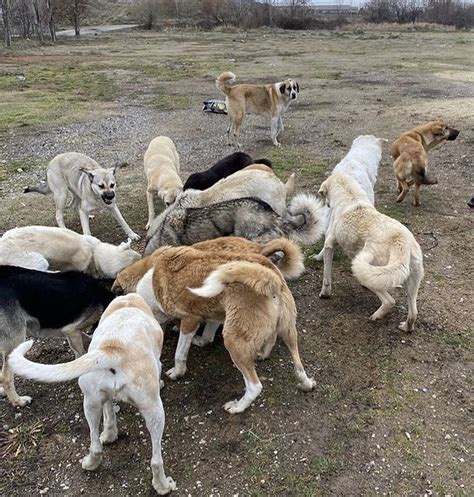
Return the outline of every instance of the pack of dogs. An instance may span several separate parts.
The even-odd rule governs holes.
[[[312,247],[324,236],[323,250],[311,257],[324,262],[320,298],[331,297],[333,253],[337,244],[352,261],[352,272],[359,283],[377,295],[381,306],[370,315],[371,320],[382,319],[396,304],[390,292],[400,286],[406,291],[408,312],[399,328],[413,333],[417,316],[417,295],[424,275],[422,250],[408,227],[376,210],[374,193],[384,140],[371,135],[360,135],[315,194],[304,192],[295,194],[295,174],[282,182],[275,174],[269,159],[255,159],[241,151],[229,154],[205,171],[193,173],[183,183],[177,146],[168,136],[154,137],[144,154],[147,206],[146,245],[142,255],[130,247],[140,237],[128,226],[117,205],[117,176],[120,165],[104,167],[82,153],[68,152],[54,157],[47,167],[46,182],[23,191],[54,195],[57,227],[27,226],[6,231],[0,240],[0,346],[3,357],[0,391],[15,407],[31,404],[31,396],[16,393],[14,375],[42,382],[60,382],[78,378],[84,397],[84,413],[90,429],[90,451],[82,460],[83,470],[96,470],[102,461],[103,445],[117,440],[118,429],[113,402],[121,400],[137,407],[145,420],[152,442],[152,486],[161,496],[177,488],[173,479],[165,475],[160,445],[165,421],[161,397],[161,353],[164,337],[162,326],[178,322],[179,336],[173,366],[165,375],[174,381],[186,375],[187,358],[193,344],[201,347],[212,342],[221,325],[224,346],[245,381],[243,397],[225,402],[224,410],[233,415],[247,410],[263,390],[254,363],[269,357],[279,336],[290,352],[299,390],[309,393],[317,383],[306,374],[299,352],[296,320],[297,306],[286,280],[299,277],[304,271],[303,247]],[[215,85],[225,95],[230,122],[227,132],[230,141],[239,146],[240,127],[247,110],[271,115],[271,142],[279,147],[278,136],[283,130],[283,115],[300,91],[299,83],[291,79],[267,85],[235,84],[236,75],[227,71],[218,77]],[[457,139],[459,132],[440,119],[417,127],[395,139],[391,150],[400,203],[415,186],[414,206],[420,206],[420,187],[438,182],[428,171],[427,152],[444,141]],[[24,357],[34,344],[28,337],[63,336],[76,356],[72,362],[51,365],[37,363]],[[95,210],[109,210],[129,239],[116,247],[91,235],[88,219]],[[78,210],[83,235],[66,229],[63,210],[68,206]],[[163,203],[162,213],[155,215],[155,195]]]

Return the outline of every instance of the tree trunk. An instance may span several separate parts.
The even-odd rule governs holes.
[[[80,36],[80,24],[79,15],[76,13],[74,13],[74,23],[75,35],[76,37]]]
[[[38,2],[38,0],[34,0],[33,4],[34,14],[34,23],[35,29],[38,39],[41,43],[43,42],[43,38],[42,25],[39,7]]]
[[[50,33],[51,40],[54,42],[56,41],[56,30],[54,17],[53,8],[53,1],[55,0],[46,0],[46,5],[48,16],[48,25]]]
[[[4,27],[4,37],[6,46],[9,47],[11,46],[11,27],[10,4],[10,0],[2,0],[1,4],[2,6],[2,12]]]

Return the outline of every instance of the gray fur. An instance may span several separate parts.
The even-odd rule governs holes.
[[[237,236],[263,243],[279,237],[288,237],[307,245],[315,243],[323,230],[314,228],[321,224],[318,214],[323,208],[313,197],[302,194],[294,198],[298,207],[294,207],[294,202],[286,209],[282,217],[275,213],[267,203],[255,198],[243,198],[225,201],[203,207],[195,208],[177,203],[169,207],[156,218],[153,224],[153,231],[145,249],[144,255],[148,255],[161,246],[168,245],[172,246],[189,245],[199,242],[224,236]]]

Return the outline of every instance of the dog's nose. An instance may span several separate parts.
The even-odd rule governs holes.
[[[449,138],[447,138],[452,140],[456,139],[460,132],[459,131],[459,130],[454,129],[450,129]]]
[[[296,95],[297,97],[296,93],[292,93],[291,97],[292,99],[296,99]]]
[[[111,191],[108,191],[103,193],[103,198],[107,200],[111,200],[115,197],[115,193]]]

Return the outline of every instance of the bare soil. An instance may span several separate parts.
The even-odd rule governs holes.
[[[23,186],[44,177],[44,166],[55,154],[70,150],[86,153],[105,165],[126,158],[131,165],[119,172],[119,207],[132,228],[143,236],[147,212],[141,159],[151,137],[165,133],[177,143],[184,175],[207,167],[229,151],[225,143],[226,116],[200,113],[203,99],[220,97],[212,82],[220,70],[231,69],[240,81],[273,82],[289,76],[298,80],[302,94],[286,113],[281,151],[271,147],[268,121],[260,117],[247,116],[242,139],[247,153],[273,159],[282,178],[296,170],[298,189],[313,192],[346,152],[355,136],[371,133],[391,140],[415,125],[441,116],[461,131],[459,138],[430,152],[430,169],[440,184],[422,189],[422,207],[411,206],[412,196],[398,205],[388,148],[384,153],[376,190],[376,207],[410,227],[424,250],[426,275],[419,296],[419,319],[413,335],[396,329],[406,312],[405,295],[396,291],[397,305],[389,316],[376,324],[367,320],[379,302],[351,276],[349,260],[338,253],[334,264],[334,293],[330,300],[318,299],[322,276],[322,263],[307,261],[307,272],[290,286],[297,302],[301,354],[309,374],[317,380],[316,390],[307,394],[297,391],[287,350],[278,343],[270,359],[257,366],[264,390],[253,406],[241,415],[227,415],[221,405],[242,394],[243,382],[219,338],[211,347],[191,349],[187,377],[174,383],[166,378],[162,396],[166,413],[166,433],[162,444],[166,472],[178,482],[177,496],[474,495],[470,470],[472,383],[472,215],[465,202],[473,195],[472,150],[473,140],[472,35],[468,33],[338,33],[257,31],[248,33],[118,33],[87,41],[63,41],[55,46],[25,47],[12,53],[0,53],[0,74],[25,73],[46,61],[51,68],[70,65],[104,72],[116,92],[107,105],[98,101],[85,117],[77,118],[73,105],[64,104],[60,124],[52,120],[39,126],[9,127],[0,133],[0,231],[29,224],[54,225],[53,198],[21,194]],[[149,465],[151,447],[148,433],[135,408],[121,404],[118,442],[105,448],[103,465],[94,473],[83,472],[78,461],[87,452],[89,439],[78,382],[48,385],[17,379],[18,392],[34,396],[32,405],[19,409],[0,399],[1,458],[0,494],[12,497],[30,495],[153,495]],[[37,341],[30,357],[39,362],[64,362],[74,358],[64,340]],[[106,214],[98,213],[91,225],[93,233],[109,243],[123,241],[123,233]],[[167,110],[152,105],[153,96],[187,96],[181,109]],[[169,328],[162,356],[165,371],[171,366],[178,336]],[[80,230],[77,212],[69,212],[66,221],[71,229]]]

